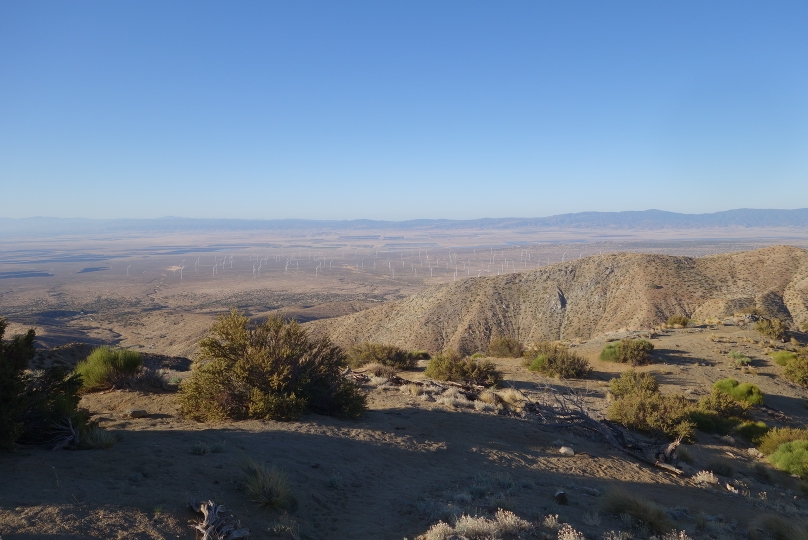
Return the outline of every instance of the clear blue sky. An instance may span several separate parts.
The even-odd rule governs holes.
[[[752,2],[452,1],[284,2],[0,1],[0,6],[0,217],[187,217],[353,219],[463,218],[549,215],[568,212],[660,209],[684,212],[708,212],[741,207],[790,208],[808,207],[808,2]]]

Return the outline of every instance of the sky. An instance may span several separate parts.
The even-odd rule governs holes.
[[[0,0],[0,217],[152,218],[166,216],[261,219],[380,219],[534,217],[581,211],[664,210],[697,214],[739,208],[808,208],[808,2],[567,1],[247,1],[220,2]]]

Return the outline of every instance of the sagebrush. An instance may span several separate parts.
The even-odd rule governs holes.
[[[639,366],[648,364],[652,362],[653,358],[651,354],[654,349],[653,344],[647,340],[639,339],[623,339],[618,342],[609,343],[605,346],[600,355],[600,360],[629,364],[633,366]]]
[[[400,370],[407,370],[415,367],[417,360],[423,358],[425,353],[421,352],[411,352],[392,345],[386,345],[378,343],[365,342],[354,346],[349,349],[347,355],[348,362],[351,367],[359,367],[369,364],[378,364],[391,367]]]
[[[727,378],[714,383],[713,388],[729,395],[737,401],[746,403],[752,405],[762,405],[764,402],[764,395],[758,386],[750,383],[741,383],[735,379]]]
[[[433,379],[475,384],[490,387],[498,387],[503,378],[502,374],[493,363],[487,360],[482,361],[470,358],[465,358],[454,352],[449,351],[434,356],[429,362],[424,374]]]
[[[767,337],[777,340],[782,340],[786,337],[787,331],[787,325],[783,320],[776,318],[762,318],[755,323],[755,330]]]
[[[489,345],[489,355],[493,357],[502,358],[518,358],[522,356],[524,349],[520,342],[514,338],[503,336],[495,336],[491,338]]]
[[[552,377],[569,378],[586,378],[591,371],[591,366],[587,360],[571,351],[565,345],[549,342],[539,342],[530,352],[532,359],[525,360],[525,365],[532,371],[537,371]]]
[[[323,414],[353,418],[360,416],[366,409],[366,397],[357,385],[343,376],[347,363],[345,354],[326,337],[313,341],[299,324],[274,317],[259,325],[251,325],[245,315],[235,310],[219,317],[200,344],[199,365],[191,377],[181,384],[178,398],[181,414],[200,421],[252,418],[286,420],[298,418],[307,411]]]

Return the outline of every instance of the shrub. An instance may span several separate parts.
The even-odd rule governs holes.
[[[180,411],[184,416],[200,421],[253,418],[284,420],[299,418],[305,411],[352,418],[360,416],[366,409],[366,397],[355,383],[342,376],[346,361],[344,353],[326,338],[312,341],[304,329],[294,321],[287,323],[279,317],[272,317],[262,324],[255,326],[250,325],[247,317],[235,310],[229,314],[220,316],[200,344],[199,368],[181,384],[178,398]]]
[[[737,351],[732,351],[728,352],[728,356],[734,360],[735,366],[740,367],[747,366],[751,365],[752,361],[749,357]]]
[[[89,427],[88,415],[77,410],[81,379],[60,367],[53,367],[34,373],[26,372],[29,362],[35,355],[34,342],[36,333],[31,329],[23,336],[15,336],[9,341],[3,339],[7,325],[6,319],[0,318],[0,448],[11,450],[17,442],[39,444],[50,443],[58,433],[58,426],[69,420],[72,426],[84,434]]]
[[[679,315],[675,315],[670,317],[669,317],[667,321],[667,325],[675,327],[678,326],[683,328],[688,326],[691,321],[687,316]]]
[[[808,356],[802,355],[789,361],[786,365],[783,371],[783,376],[787,379],[801,386],[808,386]]]
[[[360,367],[367,364],[374,363],[392,367],[398,370],[402,370],[413,369],[418,358],[424,353],[411,353],[395,346],[366,342],[354,346],[348,351],[347,356],[348,362],[351,367]]]
[[[674,527],[670,518],[663,508],[649,501],[638,498],[626,491],[622,490],[613,490],[605,495],[602,507],[605,512],[615,515],[619,515],[627,514],[637,521],[646,526],[652,531],[659,534],[664,534],[670,532]]]
[[[286,476],[282,471],[249,461],[242,464],[242,469],[245,473],[244,487],[250,499],[265,510],[295,510],[297,502],[293,494]]]
[[[751,442],[755,443],[761,440],[769,430],[769,428],[763,421],[747,421],[738,426],[735,431],[738,435]]]
[[[746,418],[749,406],[747,403],[737,401],[730,395],[714,388],[710,395],[702,397],[698,402],[690,417],[699,430],[711,433],[727,434]]]
[[[681,395],[663,395],[658,392],[646,391],[635,391],[614,401],[607,410],[607,418],[628,428],[670,438],[680,437],[686,440],[691,440],[694,432],[695,425],[690,417],[694,405]]]
[[[728,378],[716,382],[713,386],[714,389],[726,393],[739,402],[744,402],[753,405],[761,405],[764,401],[764,396],[757,385],[749,383],[739,383],[736,379]]]
[[[609,381],[609,387],[611,392],[616,398],[620,398],[632,393],[639,392],[649,392],[654,393],[658,392],[659,384],[657,380],[653,375],[646,373],[639,373],[632,370],[628,370],[620,374],[619,378],[614,378]]]
[[[461,358],[456,352],[447,352],[433,356],[429,362],[424,375],[433,379],[476,384],[486,386],[499,386],[502,380],[502,374],[491,361],[480,361],[469,358]]]
[[[489,346],[489,353],[492,357],[503,358],[518,358],[522,356],[524,349],[518,340],[508,337],[500,336],[496,336],[491,338]]]
[[[808,332],[808,321],[804,322],[803,322],[800,327],[803,332]]]
[[[776,467],[781,470],[804,479],[808,476],[808,440],[798,440],[784,443],[779,446],[776,451],[769,456],[769,461]]]
[[[87,430],[81,439],[80,445],[82,448],[93,449],[108,449],[115,445],[120,440],[120,436],[115,433],[110,432],[96,426],[93,426]]]
[[[776,451],[779,446],[785,443],[800,440],[808,440],[808,428],[774,428],[768,431],[760,440],[758,449],[764,454],[769,455]]]
[[[75,373],[81,376],[84,390],[92,390],[114,386],[135,379],[142,365],[142,356],[139,352],[120,349],[114,349],[105,346],[94,349],[86,359],[78,363],[75,369]]]
[[[771,355],[773,360],[776,364],[782,366],[787,366],[788,362],[796,358],[797,354],[793,352],[787,351],[778,351]]]
[[[395,376],[397,372],[396,368],[386,365],[375,363],[365,365],[365,372],[375,377],[385,378],[389,379],[391,377]]]
[[[588,361],[571,351],[565,346],[548,342],[542,342],[537,345],[536,350],[537,356],[531,361],[525,363],[531,371],[538,371],[552,377],[569,378],[585,378],[592,371]]]
[[[652,358],[651,353],[654,348],[653,344],[646,340],[642,340],[622,339],[621,341],[607,344],[602,351],[600,355],[600,360],[622,363],[627,363],[633,366],[645,365],[652,362]]]
[[[787,326],[785,322],[776,318],[762,318],[755,323],[755,330],[767,337],[777,340],[783,340],[786,336]]]

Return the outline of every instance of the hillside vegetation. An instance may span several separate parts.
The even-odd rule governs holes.
[[[328,334],[344,347],[367,341],[389,344],[408,349],[435,351],[453,349],[465,354],[487,349],[493,336],[507,336],[526,344],[539,341],[578,338],[585,339],[624,328],[646,328],[663,323],[673,316],[685,314],[695,320],[725,317],[740,311],[754,310],[798,326],[808,321],[808,251],[790,246],[776,246],[753,251],[696,258],[647,254],[625,253],[601,255],[549,266],[534,271],[490,277],[469,278],[432,287],[403,300],[342,317],[310,323],[312,332]]]

